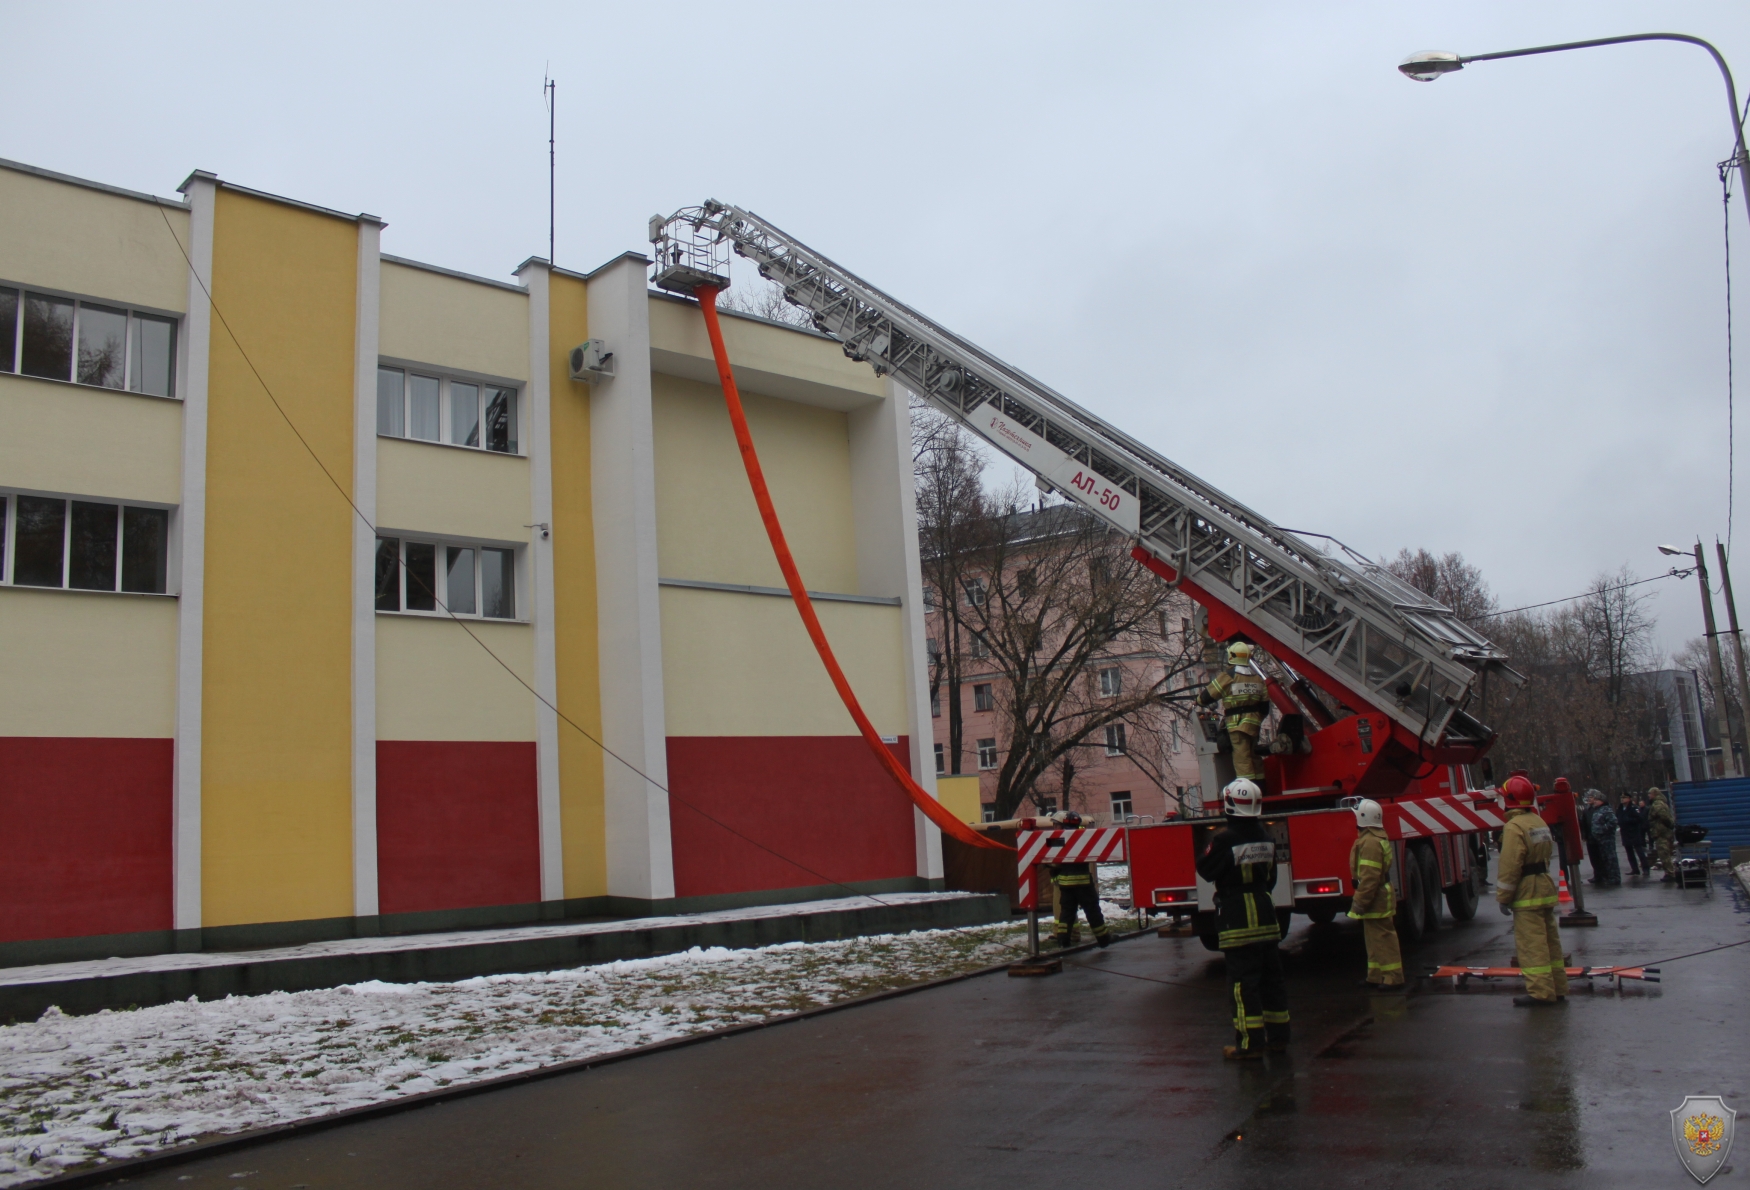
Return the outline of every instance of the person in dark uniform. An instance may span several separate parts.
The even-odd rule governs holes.
[[[1056,918],[1053,930],[1055,944],[1066,948],[1073,945],[1078,908],[1085,914],[1097,943],[1103,949],[1111,944],[1110,926],[1105,920],[1100,906],[1094,864],[1087,862],[1073,862],[1047,865],[1048,873],[1056,893]],[[1070,812],[1053,816],[1053,821],[1060,825],[1075,828],[1085,825],[1079,815]]]
[[[1261,820],[1262,796],[1256,783],[1239,777],[1221,791],[1225,824],[1212,835],[1207,852],[1197,861],[1197,873],[1214,886],[1219,931],[1218,944],[1224,955],[1235,1033],[1234,1044],[1223,1048],[1224,1057],[1232,1061],[1261,1058],[1263,1049],[1280,1052],[1290,1044],[1290,1026],[1285,979],[1278,947],[1280,932],[1272,895],[1276,878],[1275,841]]]

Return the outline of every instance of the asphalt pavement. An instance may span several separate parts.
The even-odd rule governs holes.
[[[1665,963],[1662,984],[1576,985],[1566,1005],[1546,1011],[1513,1008],[1517,982],[1455,990],[1424,980],[1409,996],[1370,996],[1356,985],[1363,963],[1359,931],[1351,925],[1311,926],[1299,917],[1286,946],[1295,1039],[1289,1054],[1246,1065],[1221,1060],[1230,1029],[1221,961],[1191,937],[1143,937],[1077,957],[1062,975],[1031,979],[985,976],[841,1012],[219,1155],[130,1179],[128,1186],[161,1190],[224,1186],[285,1190],[699,1188],[1164,1187],[1515,1187],[1674,1187],[1693,1184],[1675,1159],[1668,1114],[1687,1094],[1720,1094],[1742,1111],[1750,1084],[1750,945]],[[1587,891],[1599,927],[1563,931],[1574,964],[1647,963],[1750,938],[1750,901],[1734,879],[1719,877],[1712,896],[1655,884]],[[1443,922],[1405,961],[1414,971],[1443,961],[1504,965],[1513,951],[1509,923],[1486,901],[1472,923]],[[1750,1137],[1725,1169],[1711,1185],[1728,1188],[1750,1182]]]

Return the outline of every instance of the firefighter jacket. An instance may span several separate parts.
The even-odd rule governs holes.
[[[1227,950],[1258,943],[1279,941],[1281,935],[1271,895],[1276,879],[1275,841],[1260,819],[1231,818],[1212,837],[1207,852],[1197,862],[1197,874],[1214,885],[1220,949]]]
[[[1239,666],[1217,675],[1198,696],[1199,703],[1205,705],[1221,702],[1225,715],[1224,730],[1257,736],[1270,706],[1265,679],[1252,666]]]
[[[1395,911],[1395,897],[1389,877],[1395,849],[1381,828],[1369,827],[1360,832],[1351,850],[1350,861],[1351,874],[1355,884],[1355,892],[1348,916],[1355,919],[1391,918]]]
[[[1051,882],[1060,887],[1089,886],[1092,882],[1091,864],[1084,862],[1047,865]]]
[[[1552,907],[1558,903],[1558,889],[1549,869],[1554,850],[1554,840],[1549,828],[1534,809],[1517,808],[1511,811],[1502,832],[1497,869],[1496,901],[1517,910]]]
[[[1652,799],[1647,811],[1647,823],[1650,835],[1656,840],[1663,839],[1668,840],[1673,837],[1675,830],[1675,818],[1669,804],[1662,794]]]

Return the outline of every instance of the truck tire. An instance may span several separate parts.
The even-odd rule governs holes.
[[[1305,911],[1312,922],[1318,925],[1327,925],[1334,921],[1339,911],[1339,907],[1335,905],[1321,905]]]
[[[1276,914],[1280,935],[1285,939],[1292,925],[1293,909],[1286,907],[1276,907]]]
[[[1206,950],[1219,952],[1219,923],[1215,914],[1199,912],[1193,917],[1193,926],[1199,940]]]
[[[1406,945],[1414,945],[1420,942],[1427,928],[1427,898],[1423,886],[1423,869],[1414,849],[1406,849],[1403,877],[1404,888],[1398,891],[1400,896],[1395,923],[1400,942]]]
[[[1431,932],[1439,926],[1441,911],[1441,889],[1438,859],[1431,846],[1424,845],[1416,848],[1415,854],[1422,871],[1424,895],[1426,899],[1425,932]]]
[[[1476,916],[1479,900],[1478,866],[1473,855],[1469,875],[1464,879],[1444,891],[1448,909],[1455,921],[1459,922],[1470,921]]]

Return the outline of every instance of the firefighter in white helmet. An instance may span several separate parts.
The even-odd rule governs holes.
[[[1257,753],[1257,739],[1270,708],[1267,686],[1263,677],[1252,662],[1253,646],[1240,639],[1229,644],[1227,650],[1227,668],[1215,677],[1197,697],[1200,704],[1221,703],[1224,713],[1224,727],[1232,747],[1232,760],[1236,777],[1262,782],[1264,775]]]
[[[1276,872],[1274,838],[1262,821],[1262,793],[1253,780],[1238,778],[1221,791],[1225,824],[1212,835],[1207,852],[1196,862],[1197,874],[1214,885],[1219,932],[1218,943],[1224,954],[1235,1035],[1234,1044],[1223,1048],[1227,1059],[1260,1059],[1264,1047],[1274,1051],[1286,1050],[1291,1035],[1285,979],[1278,949],[1280,931],[1273,901]]]
[[[1379,803],[1371,799],[1362,799],[1353,808],[1359,833],[1350,854],[1350,866],[1355,892],[1347,915],[1362,922],[1367,955],[1367,970],[1364,986],[1379,992],[1401,992],[1404,987],[1403,964],[1394,922],[1396,903],[1391,877],[1394,849],[1383,828],[1383,813]]]

